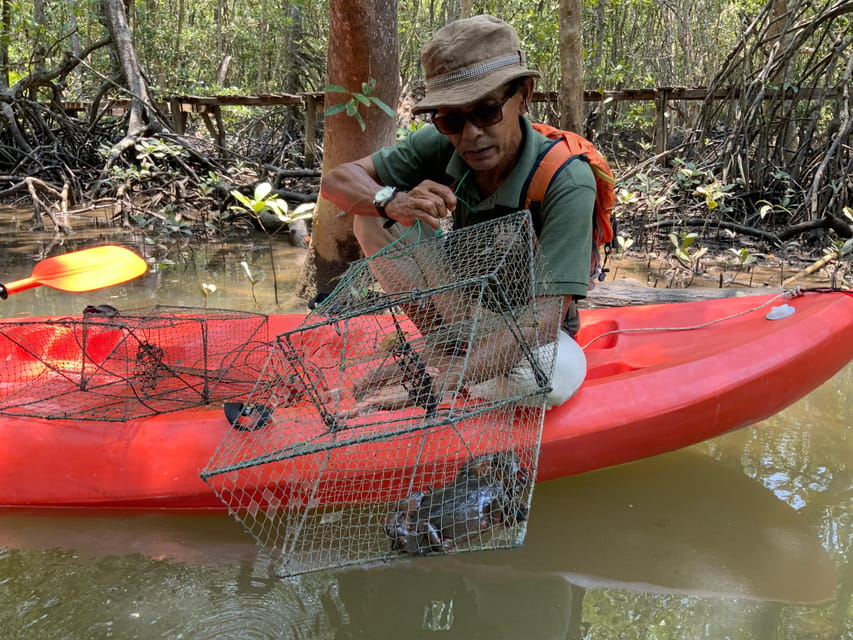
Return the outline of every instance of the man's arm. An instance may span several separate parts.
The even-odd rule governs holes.
[[[356,161],[342,164],[326,173],[321,184],[321,195],[345,211],[355,215],[379,217],[379,213],[373,205],[375,195],[382,185],[371,158],[368,156]],[[418,219],[436,230],[439,225],[439,220],[451,215],[458,201],[449,187],[430,180],[425,180],[409,191],[398,191],[395,196],[385,207],[385,211],[389,218],[409,227]]]

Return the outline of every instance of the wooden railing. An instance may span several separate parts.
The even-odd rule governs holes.
[[[222,107],[233,106],[285,106],[298,107],[304,110],[304,167],[313,167],[316,160],[317,139],[316,128],[318,112],[324,101],[324,95],[321,91],[316,93],[200,96],[169,96],[162,99],[159,106],[170,113],[173,129],[181,135],[185,132],[189,115],[196,114],[200,116],[213,139],[222,148],[226,148],[226,134],[222,118]],[[743,90],[736,88],[723,88],[710,93],[706,88],[660,87],[645,89],[627,89],[612,91],[584,91],[584,102],[625,101],[654,101],[656,114],[655,147],[657,153],[665,152],[667,137],[669,103],[676,101],[724,100],[738,98]],[[843,95],[842,88],[830,89],[801,88],[785,90],[784,95],[793,99],[831,98]],[[91,106],[90,102],[66,102],[62,104],[66,112],[73,114],[88,111]],[[533,102],[557,102],[559,98],[558,92],[534,92]],[[129,100],[116,100],[106,106],[113,111],[123,112],[129,105]],[[771,99],[783,94],[782,90],[765,89],[764,99]]]

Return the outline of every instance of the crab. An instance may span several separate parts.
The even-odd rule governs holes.
[[[386,517],[385,531],[391,542],[391,550],[406,554],[424,555],[435,552],[450,552],[462,543],[473,539],[493,527],[500,525],[510,527],[527,519],[527,507],[518,498],[529,487],[530,477],[514,452],[503,451],[475,457],[462,466],[452,483],[440,489],[429,492],[418,491],[402,499]]]

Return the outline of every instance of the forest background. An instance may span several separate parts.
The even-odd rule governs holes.
[[[851,286],[853,162],[853,100],[850,93],[853,0],[625,0],[513,2],[352,0],[259,2],[247,0],[66,0],[57,2],[1,0],[0,13],[0,197],[5,203],[33,208],[32,228],[68,233],[64,217],[98,206],[112,206],[116,223],[179,239],[211,235],[248,222],[267,230],[260,212],[292,218],[296,203],[315,200],[320,167],[304,167],[304,113],[300,108],[235,106],[223,108],[229,146],[219,148],[200,122],[182,136],[175,133],[162,106],[168,96],[324,92],[327,110],[320,124],[322,168],[362,155],[420,125],[408,112],[422,89],[419,49],[433,32],[454,18],[492,12],[517,28],[530,65],[543,73],[536,90],[557,97],[535,103],[534,118],[580,130],[607,155],[619,178],[619,233],[617,250],[659,258],[669,286],[690,284],[711,258],[735,265],[735,273],[772,259],[818,263],[837,286]],[[351,220],[321,201],[314,212],[314,228],[299,292],[306,298],[326,288],[357,253],[349,232]],[[702,87],[708,98],[668,103],[666,152],[653,153],[658,110],[653,102],[614,100],[612,91],[661,87]],[[582,89],[602,91],[596,101],[581,102]],[[67,111],[67,101],[85,101],[87,111]],[[273,184],[273,191],[255,190],[264,181]],[[396,120],[387,116],[385,104],[396,108]]]

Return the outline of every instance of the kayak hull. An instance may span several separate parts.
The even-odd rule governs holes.
[[[759,296],[675,304],[584,310],[578,342],[587,350],[588,378],[575,397],[546,413],[536,479],[543,481],[637,460],[697,443],[770,417],[828,380],[853,359],[853,296],[843,293],[811,293],[788,301]],[[220,402],[128,421],[56,420],[0,414],[0,507],[59,507],[83,509],[220,510],[225,507],[199,475],[230,428]],[[299,326],[302,315],[269,316],[269,333],[276,335]],[[787,303],[796,311],[788,317],[771,321],[766,316],[771,307]]]

